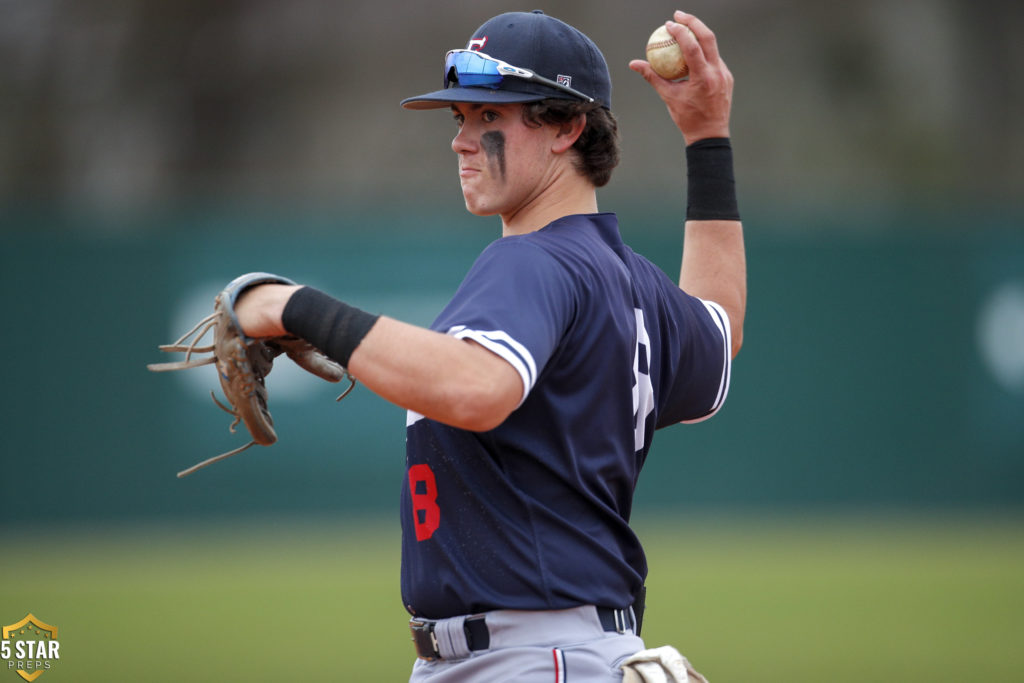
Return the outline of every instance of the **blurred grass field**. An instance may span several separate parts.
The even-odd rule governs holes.
[[[1018,516],[770,516],[684,517],[672,522],[664,515],[644,517],[634,524],[647,546],[651,568],[644,636],[649,647],[673,643],[714,682],[827,682],[973,680],[1024,681],[1024,518]],[[405,681],[414,658],[398,593],[398,524],[390,520],[276,520],[21,530],[0,532],[0,624],[13,624],[29,612],[59,628],[61,660],[40,679],[43,683],[121,681]],[[0,682],[22,680],[12,671],[0,671]]]

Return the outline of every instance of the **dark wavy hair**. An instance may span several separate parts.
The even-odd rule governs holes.
[[[574,165],[580,173],[589,179],[595,187],[602,187],[608,183],[614,169],[619,163],[620,153],[618,125],[614,115],[600,104],[571,100],[550,98],[538,102],[528,103],[523,106],[523,120],[527,125],[538,126],[545,124],[562,125],[569,123],[581,113],[587,117],[586,128],[572,147],[578,153]]]

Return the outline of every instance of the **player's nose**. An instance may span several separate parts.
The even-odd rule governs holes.
[[[478,143],[474,136],[469,133],[466,126],[462,126],[452,141],[452,148],[455,153],[460,154],[469,154],[476,151]]]

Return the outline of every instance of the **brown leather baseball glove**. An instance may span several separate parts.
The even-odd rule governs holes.
[[[253,438],[250,442],[238,448],[206,460],[178,473],[179,478],[217,461],[239,453],[256,444],[268,446],[276,442],[277,438],[267,401],[268,397],[265,379],[271,370],[275,358],[283,353],[304,369],[330,382],[349,380],[350,384],[337,400],[344,398],[355,386],[355,379],[340,365],[329,359],[309,343],[297,337],[280,337],[257,339],[246,336],[240,326],[234,308],[240,294],[250,287],[262,284],[296,284],[289,279],[268,273],[256,272],[243,275],[233,280],[215,297],[214,310],[174,343],[157,347],[164,352],[184,352],[184,360],[146,365],[153,372],[180,370],[216,364],[219,380],[227,405],[218,400],[212,390],[211,396],[216,404],[235,418],[229,427],[232,434],[241,421]],[[197,345],[212,330],[214,343],[202,346]],[[192,358],[199,354],[211,354],[200,358]]]

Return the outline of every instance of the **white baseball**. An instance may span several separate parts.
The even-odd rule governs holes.
[[[646,54],[647,60],[655,72],[664,78],[671,80],[681,79],[688,75],[689,69],[680,47],[664,25],[657,28],[651,35],[646,46]]]

